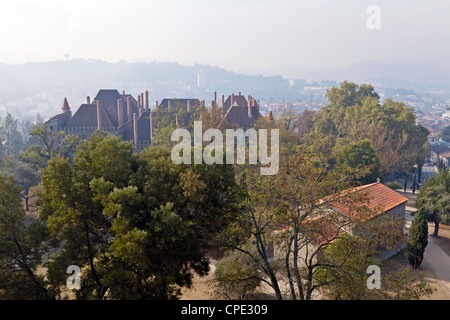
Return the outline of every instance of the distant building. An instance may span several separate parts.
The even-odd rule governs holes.
[[[78,136],[82,139],[87,139],[97,130],[107,132],[116,136],[120,136],[127,141],[132,141],[139,149],[151,144],[151,120],[148,102],[148,92],[145,93],[145,101],[143,92],[137,100],[132,96],[124,92],[121,94],[116,90],[110,90],[101,89],[92,101],[88,96],[86,102],[80,106],[73,116],[68,102],[65,97],[62,108],[62,113],[55,116],[48,120],[45,124],[51,132],[56,132],[63,131],[67,134],[73,134]]]
[[[330,199],[323,199],[324,206],[314,213],[303,222],[304,227],[301,232],[301,237],[305,238],[305,246],[299,251],[299,260],[304,259],[318,248],[325,248],[339,237],[348,234],[357,236],[361,234],[360,228],[354,228],[359,224],[366,224],[386,216],[393,221],[397,219],[401,219],[405,216],[406,208],[407,198],[395,191],[379,182],[376,182],[347,190],[342,193],[343,196],[329,202]],[[405,247],[406,243],[404,241],[400,241],[391,248],[379,248],[381,257],[387,258],[395,254]],[[349,192],[358,194],[366,199],[359,203],[354,203],[345,195]],[[273,255],[278,259],[285,257],[285,248],[275,245]],[[278,235],[292,229],[288,228],[274,231],[272,235]],[[362,209],[368,209],[367,214],[360,213],[367,211]],[[320,253],[316,258],[321,259]],[[375,233],[373,236],[378,237]]]
[[[431,154],[430,161],[431,161],[436,163],[438,158],[446,167],[449,167],[450,161],[450,143],[443,141],[439,141],[437,142],[431,143]]]
[[[55,133],[63,131],[67,134],[73,134],[78,136],[82,139],[87,139],[97,130],[107,132],[116,136],[120,136],[127,141],[133,141],[139,151],[152,143],[154,126],[152,112],[149,107],[149,98],[148,91],[135,97],[124,92],[120,93],[114,89],[101,89],[92,101],[89,96],[73,115],[69,103],[65,97],[62,107],[62,113],[50,118],[45,124],[49,130]],[[246,99],[239,91],[238,95],[231,94],[227,99],[222,94],[221,115],[230,123],[235,124],[244,129],[250,128],[260,116],[258,102],[250,96]],[[193,107],[205,106],[205,101],[196,99],[163,99],[160,103],[156,102],[156,108],[164,109],[170,112],[183,112],[186,118]],[[217,95],[215,91],[214,98],[211,102],[211,109],[218,110]],[[182,120],[177,113],[176,122]]]
[[[233,92],[225,101],[222,94],[222,115],[229,123],[236,124],[243,128],[247,128],[251,127],[254,123],[261,115],[259,111],[259,103],[254,98],[249,95],[246,99],[240,92],[236,96]]]

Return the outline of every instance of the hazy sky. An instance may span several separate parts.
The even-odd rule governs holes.
[[[34,61],[62,60],[67,52],[73,58],[90,58],[116,62],[122,59],[129,61],[143,60],[172,61],[190,65],[196,63],[208,64],[241,71],[261,70],[273,66],[289,64],[322,67],[344,66],[361,60],[381,60],[408,63],[450,70],[450,0],[345,0],[341,1],[319,0],[130,0],[0,0],[0,62],[13,64]],[[377,5],[380,9],[381,30],[368,30],[366,22],[370,15],[366,11],[370,5]]]

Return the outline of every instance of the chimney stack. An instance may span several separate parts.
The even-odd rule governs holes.
[[[153,142],[153,124],[152,113],[150,113],[150,140],[152,144]]]
[[[144,93],[141,93],[140,97],[141,95],[141,107],[144,107]]]
[[[223,94],[221,97],[222,112],[222,116],[226,115],[225,114],[225,108],[224,110],[225,106],[224,104],[225,102],[225,98]]]
[[[96,102],[97,110],[97,126],[99,131],[101,131],[102,125],[102,117],[101,102],[97,100]]]
[[[171,111],[171,102],[172,101],[168,100],[168,111]]]
[[[214,103],[217,107],[217,93],[215,90],[214,95]]]
[[[138,95],[137,98],[137,108],[139,109],[141,106],[141,95]]]
[[[134,144],[137,145],[138,143],[138,127],[137,114],[135,113],[133,113],[133,123],[134,139]]]
[[[248,117],[252,117],[252,105],[251,100],[248,100]]]
[[[186,109],[187,112],[190,112],[190,100],[187,100],[187,104]]]
[[[214,101],[215,100],[211,101],[211,110],[214,111],[215,111],[216,107],[215,109],[215,102]]]
[[[146,111],[149,111],[149,92],[147,91],[145,91],[145,107]]]
[[[154,109],[158,109],[159,103],[157,99],[155,104],[156,108]]]
[[[129,95],[127,98],[127,122],[132,121],[132,114],[131,103],[131,99]]]
[[[87,96],[87,104],[91,104],[90,100],[90,96]]]
[[[118,113],[118,125],[119,127],[123,125],[124,123],[123,105],[123,101],[122,99],[118,99],[117,101]]]

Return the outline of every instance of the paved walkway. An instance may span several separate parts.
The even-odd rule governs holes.
[[[427,273],[426,279],[432,279],[432,286],[438,289],[439,292],[436,293],[435,298],[431,297],[431,299],[450,299],[450,256],[435,243],[433,237],[429,235],[428,240],[428,244],[424,253],[424,259],[420,269]],[[413,217],[407,213],[405,216],[407,220],[406,225],[408,231]]]

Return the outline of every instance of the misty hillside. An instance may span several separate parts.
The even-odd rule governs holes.
[[[346,67],[328,68],[316,68],[307,66],[285,65],[269,68],[263,73],[269,75],[280,75],[286,78],[311,79],[316,81],[326,79],[338,81],[349,80],[360,83],[372,83],[380,87],[409,88],[421,91],[428,91],[439,90],[450,91],[450,73],[440,70],[417,66],[393,64],[387,63],[380,61],[361,61]]]

